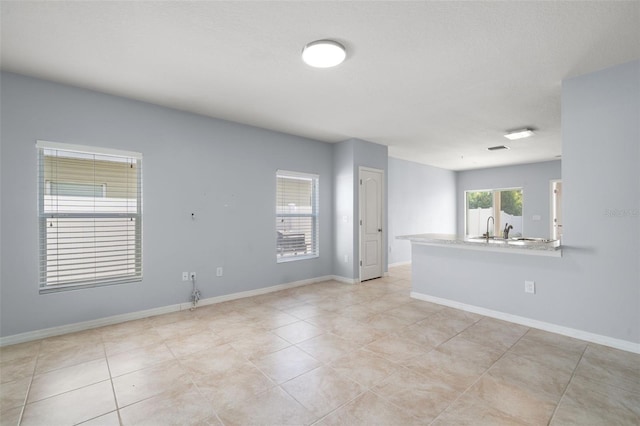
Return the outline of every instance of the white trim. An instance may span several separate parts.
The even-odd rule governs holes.
[[[450,307],[518,324],[574,338],[634,353],[640,354],[640,343],[636,343],[567,327],[511,314],[506,313],[451,300],[428,295],[416,292],[411,292],[410,297],[416,299]]]
[[[334,275],[330,278],[332,279],[339,282],[347,284],[358,284],[361,282],[359,278],[348,278],[340,276]]]
[[[92,320],[49,328],[38,330],[2,337],[0,337],[0,347],[20,343],[96,328],[149,317],[190,309],[193,305],[190,303],[180,303],[171,305]],[[204,306],[242,298],[250,297],[297,287],[332,280],[347,283],[347,279],[330,275],[319,277],[252,290],[208,298],[200,300],[197,306]]]
[[[409,261],[401,261],[393,263],[388,265],[389,268],[400,266],[409,265],[412,263],[410,259]]]
[[[36,148],[62,150],[86,153],[91,154],[108,155],[133,158],[138,160],[142,160],[142,153],[108,148],[84,145],[80,145],[48,141],[40,140],[36,140]]]

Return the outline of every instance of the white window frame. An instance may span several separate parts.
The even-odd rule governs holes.
[[[494,219],[490,226],[489,230],[490,236],[502,237],[503,228],[500,219],[501,202],[500,193],[504,191],[520,191],[522,194],[522,217],[524,220],[524,209],[525,205],[524,200],[524,187],[506,187],[504,188],[467,190],[463,191],[464,219],[464,228],[465,236],[469,237],[484,236],[484,235],[469,234],[468,210],[469,212],[468,199],[468,193],[485,192],[490,192],[492,197],[492,207],[493,211],[492,216]],[[487,231],[483,231],[484,234]]]
[[[37,198],[38,206],[39,236],[39,290],[41,294],[61,291],[142,281],[142,153],[97,147],[53,142],[38,140],[36,144],[38,156],[38,194]],[[52,211],[45,206],[47,197],[51,197],[52,182],[44,177],[44,164],[45,154],[49,151],[55,151],[64,152],[71,156],[78,155],[78,158],[89,155],[114,157],[114,160],[126,161],[136,165],[136,197],[134,211],[119,212],[97,212],[83,211],[79,207],[77,212],[61,211]],[[60,279],[50,278],[49,268],[57,268],[59,260],[50,260],[47,253],[48,247],[48,239],[47,232],[48,221],[56,221],[60,219],[114,219],[128,218],[135,222],[133,264],[123,268],[127,272],[117,275],[96,277],[92,278]],[[95,197],[86,197],[98,199],[107,197],[107,183],[93,182],[93,186],[103,191]],[[75,198],[85,198],[81,196]],[[65,196],[74,196],[69,194]]]
[[[280,263],[317,258],[319,257],[319,175],[317,174],[284,170],[276,170],[276,213],[275,217],[276,221],[276,262]],[[312,184],[312,198],[311,203],[312,211],[308,213],[278,211],[278,201],[279,195],[277,182],[279,178],[298,179],[311,180]],[[304,240],[304,244],[309,246],[309,249],[301,253],[295,250],[290,249],[287,244],[283,244],[282,236],[278,230],[277,225],[279,221],[286,220],[286,218],[312,218],[312,226],[309,233],[310,241],[308,244]]]

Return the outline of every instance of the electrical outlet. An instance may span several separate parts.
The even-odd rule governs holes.
[[[216,276],[219,277],[223,276],[223,268],[221,267],[217,267],[216,270]]]
[[[195,280],[196,278],[196,272],[190,272],[190,279]]]
[[[188,281],[190,279],[189,276],[189,272],[182,272],[182,281]]]
[[[349,256],[350,255],[346,254],[344,256],[344,263],[348,263],[349,261]]]
[[[528,293],[535,294],[535,282],[533,281],[525,281],[525,292]]]

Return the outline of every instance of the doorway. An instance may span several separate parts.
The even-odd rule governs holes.
[[[556,240],[561,240],[563,227],[562,217],[562,180],[552,180],[551,183],[551,239]]]
[[[359,167],[359,195],[360,243],[360,281],[381,277],[383,274],[383,258],[382,254],[383,232],[383,221],[384,171],[371,168]]]

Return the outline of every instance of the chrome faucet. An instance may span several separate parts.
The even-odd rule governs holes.
[[[494,225],[495,225],[495,220],[493,216],[489,216],[487,220],[487,225],[486,234],[485,234],[487,242],[488,242],[489,238],[489,220],[492,220]]]
[[[514,226],[510,225],[507,223],[506,225],[505,223],[505,228],[503,232],[503,237],[506,241],[509,237],[509,231],[514,228],[512,227]]]

